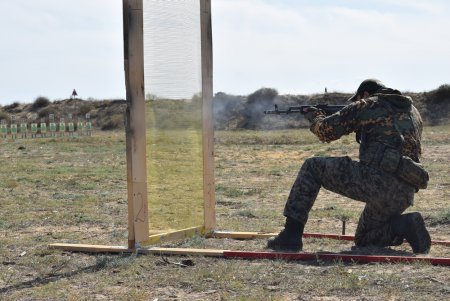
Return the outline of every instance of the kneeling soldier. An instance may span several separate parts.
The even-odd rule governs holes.
[[[410,97],[402,95],[398,90],[388,88],[376,79],[368,79],[361,83],[355,95],[348,99],[351,103],[335,114],[327,116],[319,109],[309,108],[305,116],[311,123],[310,129],[322,142],[330,142],[355,131],[360,146],[358,162],[346,157],[315,157],[306,160],[300,170],[290,192],[284,211],[286,218],[285,228],[275,238],[268,240],[268,248],[280,251],[298,251],[302,249],[302,235],[310,211],[321,187],[352,199],[364,202],[365,207],[360,217],[355,236],[355,246],[387,246],[400,245],[406,238],[415,253],[425,253],[429,251],[431,240],[421,215],[417,212],[402,214],[413,202],[415,192],[426,187],[428,182],[428,174],[420,163],[421,149],[422,120]]]

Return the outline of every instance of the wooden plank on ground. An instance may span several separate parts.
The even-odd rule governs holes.
[[[164,255],[172,255],[195,256],[222,257],[225,250],[213,249],[204,249],[182,248],[164,248],[158,247],[148,248],[130,249],[126,247],[120,246],[93,245],[85,244],[76,244],[57,243],[48,245],[50,249],[55,249],[72,252],[100,253],[136,253],[141,254]]]
[[[273,236],[277,235],[277,233],[273,233],[253,232],[245,232],[219,231],[215,231],[209,234],[208,233],[208,237],[215,238],[221,238],[242,239],[242,240],[246,239],[267,238],[273,237]]]
[[[130,249],[126,247],[120,246],[93,245],[85,244],[75,244],[59,243],[49,244],[49,249],[56,249],[65,251],[76,252],[99,253],[132,253],[135,249]]]
[[[225,250],[215,249],[203,249],[181,248],[162,248],[155,247],[147,249],[140,249],[138,253],[158,255],[174,255],[195,256],[221,257],[222,257]]]

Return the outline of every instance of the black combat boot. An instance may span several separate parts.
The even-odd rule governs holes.
[[[431,239],[429,234],[427,230],[423,219],[420,213],[416,212],[404,214],[394,219],[391,224],[393,233],[401,238],[405,238],[411,246],[414,253],[428,253],[431,245]]]
[[[268,240],[267,247],[276,251],[298,252],[302,250],[302,237],[304,229],[304,225],[297,221],[288,217],[286,220],[285,227],[276,237]]]

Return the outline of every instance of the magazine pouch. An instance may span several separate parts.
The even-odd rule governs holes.
[[[410,158],[406,156],[402,156],[398,169],[396,173],[399,178],[416,188],[416,190],[428,188],[427,187],[429,179],[429,175],[423,166],[423,165],[414,161]]]

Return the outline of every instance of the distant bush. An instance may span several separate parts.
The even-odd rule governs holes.
[[[257,104],[260,105],[268,105],[272,104],[275,99],[278,95],[278,91],[276,89],[270,88],[262,88],[258,90],[249,95],[248,94],[247,100],[248,104],[253,105]]]
[[[92,110],[94,109],[94,106],[91,104],[85,103],[87,104],[82,104],[78,109],[77,115],[82,116],[84,116]]]
[[[13,102],[12,104],[4,106],[3,109],[4,111],[9,112],[15,111],[13,110],[17,108],[21,105],[20,104],[19,102]]]
[[[56,108],[52,107],[46,107],[38,113],[39,118],[48,118],[48,117],[50,114],[54,114],[56,118],[57,112],[58,112]]]
[[[109,118],[103,121],[101,126],[101,130],[112,130],[122,128],[124,127],[124,120],[123,115],[114,115]]]
[[[436,98],[440,100],[440,102],[445,101],[450,101],[450,85],[448,84],[443,84],[445,85],[441,85],[436,91]]]
[[[450,85],[448,84],[443,84],[445,85],[441,85],[438,89],[425,93],[426,99],[427,97],[427,102],[437,104],[446,102],[450,103]]]
[[[450,122],[449,121],[450,103],[450,84],[445,84],[438,87],[437,89],[422,93],[416,106],[422,115],[425,124],[430,125],[436,125]]]
[[[36,98],[32,105],[32,110],[36,111],[38,109],[46,107],[51,103],[49,99],[45,97],[39,96],[41,97]]]
[[[0,120],[5,120],[8,124],[10,120],[10,115],[8,113],[4,112],[0,112]]]

